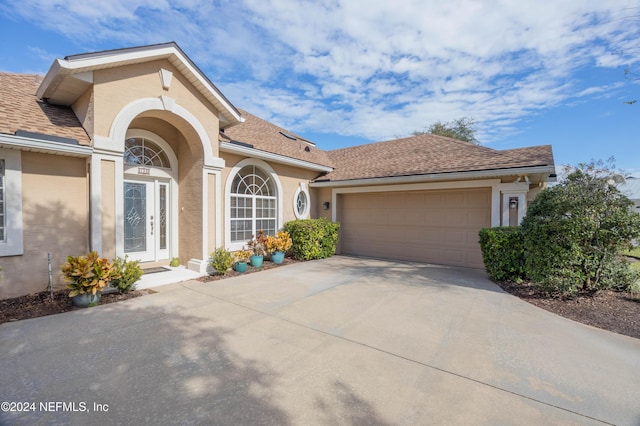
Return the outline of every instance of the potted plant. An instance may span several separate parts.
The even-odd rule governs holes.
[[[247,271],[248,263],[252,254],[252,252],[248,250],[242,250],[235,252],[235,260],[236,260],[234,268],[235,268],[236,272],[243,273]]]
[[[119,278],[119,274],[113,269],[113,265],[109,262],[107,258],[100,258],[97,252],[93,251],[85,256],[68,256],[67,261],[61,268],[64,277],[69,283],[66,288],[70,289],[69,296],[73,298],[74,305],[80,307],[88,307],[97,305],[100,300],[102,290],[112,279]]]
[[[270,236],[266,237],[265,245],[265,249],[270,255],[271,261],[277,264],[281,264],[284,260],[285,252],[291,248],[292,244],[292,240],[288,232],[284,231],[279,231],[276,236]]]
[[[260,230],[256,236],[252,236],[251,240],[247,244],[252,254],[250,258],[250,262],[253,267],[258,268],[262,266],[263,259],[265,252],[264,246],[267,238],[265,235],[263,230]]]

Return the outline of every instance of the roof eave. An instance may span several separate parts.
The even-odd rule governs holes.
[[[228,142],[220,142],[220,151],[261,159],[266,161],[270,161],[278,163],[325,173],[333,171],[332,167],[315,163],[265,151],[238,145]]]
[[[551,165],[545,165],[543,166],[536,166],[513,168],[472,171],[452,172],[402,176],[383,177],[340,180],[313,182],[309,185],[313,187],[340,187],[391,184],[411,183],[435,181],[462,180],[470,180],[493,177],[497,177],[517,175],[529,175],[538,174],[542,176],[547,176],[555,173],[555,166]]]
[[[93,148],[89,146],[67,144],[59,142],[49,141],[29,137],[25,137],[7,134],[0,134],[0,148],[4,148],[17,149],[23,151],[28,151],[67,156],[78,157],[90,157],[93,152]]]

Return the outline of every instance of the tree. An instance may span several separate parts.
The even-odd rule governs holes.
[[[528,277],[544,286],[551,291],[563,293],[573,293],[581,290],[591,292],[607,288],[628,289],[637,278],[620,255],[621,251],[630,248],[631,241],[640,237],[640,214],[631,211],[630,207],[633,203],[617,189],[614,180],[618,176],[610,168],[602,167],[602,162],[592,163],[572,167],[564,181],[541,192],[530,205],[522,224],[522,229],[525,236],[526,272]]]
[[[447,137],[473,143],[479,145],[479,141],[475,138],[476,130],[477,132],[475,119],[466,117],[461,117],[445,123],[438,121],[430,125],[426,132],[418,131],[414,131],[412,135],[420,135],[428,133]]]

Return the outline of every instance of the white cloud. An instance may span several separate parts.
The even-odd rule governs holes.
[[[480,136],[490,143],[513,133],[518,121],[542,109],[615,90],[617,86],[582,82],[575,74],[590,67],[621,67],[640,63],[637,18],[637,0],[563,2],[550,2],[543,7],[535,0],[510,1],[504,0],[433,2],[414,0],[363,3],[355,0],[246,0],[234,3],[228,0],[113,0],[106,2],[47,0],[24,0],[3,7],[5,11],[84,43],[88,49],[118,47],[175,40],[235,104],[275,122],[294,126],[293,131],[335,132],[379,140],[417,131],[437,120],[447,121],[460,116],[472,116],[481,123]]]

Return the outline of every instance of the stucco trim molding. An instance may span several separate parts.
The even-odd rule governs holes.
[[[141,98],[129,103],[118,113],[111,126],[108,138],[94,138],[94,144],[97,149],[103,149],[111,151],[124,152],[124,143],[127,131],[132,121],[139,115],[147,111],[165,111],[166,107],[162,98]],[[185,120],[194,130],[197,133],[204,152],[204,162],[205,166],[221,168],[225,166],[222,159],[214,156],[209,138],[204,127],[194,115],[186,109],[175,102],[171,109],[171,113]]]
[[[517,221],[518,225],[521,224],[527,209],[527,195],[529,191],[529,184],[525,182],[516,182],[512,183],[507,183],[499,185],[499,189],[502,195],[502,226],[509,226],[510,202],[510,198],[517,198],[518,205],[517,216]]]

